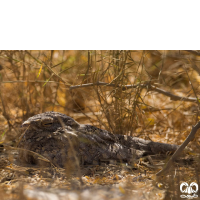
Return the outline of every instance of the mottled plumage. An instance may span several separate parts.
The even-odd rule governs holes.
[[[81,164],[91,164],[95,161],[109,160],[130,161],[134,158],[138,158],[143,156],[161,153],[165,153],[169,151],[175,151],[178,146],[174,145],[153,142],[129,136],[117,135],[90,125],[86,125],[80,124],[70,117],[57,112],[45,112],[31,117],[21,125],[26,130],[21,137],[18,146],[20,149],[19,160],[26,163],[37,164],[42,164],[46,163],[43,158],[37,156],[41,155],[49,160],[50,162],[59,167],[64,167],[66,162],[70,160],[74,161],[75,155]],[[31,153],[33,152],[38,154]]]

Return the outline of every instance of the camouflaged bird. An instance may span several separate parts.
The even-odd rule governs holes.
[[[166,144],[149,141],[134,137],[114,134],[90,125],[86,125],[80,124],[67,115],[56,112],[45,112],[31,117],[21,125],[25,129],[19,140],[18,146],[20,150],[19,153],[19,160],[26,163],[33,164],[44,164],[46,158],[54,165],[58,167],[64,167],[66,162],[70,160],[74,160],[76,156],[80,164],[94,164],[92,163],[108,160],[115,160],[123,162],[129,162],[134,158],[139,158],[147,155],[162,154],[169,152],[173,152],[179,147],[176,145]]]

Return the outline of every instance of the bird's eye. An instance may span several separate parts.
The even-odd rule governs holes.
[[[42,123],[43,126],[50,126],[54,123]]]
[[[51,119],[43,119],[41,123],[43,125],[41,126],[47,127],[51,126],[53,124],[53,120]]]

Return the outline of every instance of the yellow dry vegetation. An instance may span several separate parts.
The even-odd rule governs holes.
[[[107,192],[105,188],[113,187],[107,194],[113,194],[119,192],[119,197],[126,199],[126,195],[145,196],[146,199],[169,199],[173,196],[179,195],[180,181],[191,182],[196,182],[200,181],[199,172],[200,139],[198,130],[194,140],[190,142],[188,150],[181,155],[179,162],[175,163],[168,175],[157,180],[155,175],[160,169],[169,159],[170,154],[161,159],[157,157],[153,158],[154,163],[161,167],[156,167],[147,160],[137,160],[130,164],[118,163],[114,167],[110,164],[99,166],[100,170],[91,165],[92,172],[81,177],[73,173],[69,175],[67,170],[50,168],[46,169],[19,166],[15,163],[17,151],[16,145],[20,135],[20,127],[22,122],[33,115],[47,111],[57,111],[71,116],[80,123],[91,124],[114,133],[129,135],[159,142],[163,142],[180,145],[186,139],[192,128],[200,119],[199,102],[200,84],[200,51],[161,51],[105,50],[77,51],[71,50],[63,51],[54,50],[50,51],[0,51],[0,144],[4,144],[7,148],[0,154],[4,157],[0,158],[0,193],[3,199],[34,199],[22,191],[35,190],[38,186],[42,191],[48,188],[64,189],[68,192],[72,191],[81,198],[81,189],[90,188],[95,191]],[[12,152],[8,147],[16,148]],[[190,102],[189,98],[196,98]],[[100,185],[106,187],[99,189]]]

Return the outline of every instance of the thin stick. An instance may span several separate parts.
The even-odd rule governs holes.
[[[46,67],[50,70],[50,72],[61,80],[61,82],[65,83],[64,84],[69,86],[70,84],[66,82],[66,81],[62,79],[62,77],[57,74],[54,70],[51,70],[53,69],[44,63]]]
[[[163,169],[156,174],[156,176],[159,176],[165,174],[170,168],[172,164],[177,158],[188,144],[191,140],[193,140],[195,135],[197,131],[200,127],[200,121],[194,126],[193,127],[190,133],[186,139],[180,146],[172,156],[169,160],[168,162]]]
[[[200,52],[199,52],[192,50],[184,50],[186,51],[197,56],[200,56]]]
[[[72,151],[73,155],[74,156],[76,165],[79,178],[80,182],[82,186],[84,185],[81,175],[81,173],[78,159],[76,153],[75,148],[74,150],[74,146],[72,142],[69,137],[67,137],[70,147]],[[60,117],[58,117],[58,119],[60,123],[63,128],[64,131],[67,135],[67,132],[65,128],[65,124],[64,123]]]
[[[127,90],[127,89],[140,87],[141,88],[148,88],[149,91],[155,91],[164,95],[170,97],[171,100],[177,101],[177,100],[193,102],[197,102],[198,99],[197,98],[189,97],[184,97],[175,95],[169,92],[155,86],[150,84],[150,82],[146,82],[148,83],[142,84],[138,83],[140,84],[130,85],[118,85],[116,86],[122,88],[122,90]],[[103,82],[97,82],[95,83],[91,83],[79,85],[70,86],[69,90],[70,89],[71,90],[79,88],[95,86],[100,86],[117,87],[115,86],[117,85]]]
[[[36,155],[40,158],[38,159],[41,159],[42,161],[49,162],[55,169],[56,167],[50,160],[38,153],[34,152],[30,150],[25,149],[17,147],[12,147],[8,145],[5,145],[4,143],[4,148],[8,150],[11,150],[9,149],[14,150],[19,150],[26,151],[34,155]]]

